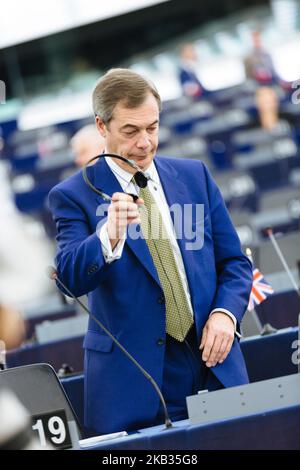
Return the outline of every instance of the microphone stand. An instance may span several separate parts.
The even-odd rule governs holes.
[[[251,313],[252,315],[257,328],[258,328],[259,333],[261,336],[265,336],[276,332],[277,330],[269,323],[267,323],[263,325],[262,324],[257,313],[254,309]],[[246,249],[246,254],[252,263],[253,264],[252,250],[249,248]]]
[[[300,288],[298,287],[296,282],[289,267],[281,250],[273,233],[273,229],[270,227],[266,229],[266,232],[271,242],[273,247],[277,254],[279,259],[281,262],[285,271],[289,278],[294,289],[299,297],[300,297]],[[299,314],[298,319],[299,326],[300,328],[300,312]],[[299,363],[298,371],[300,372],[300,365]],[[299,333],[299,340],[300,338],[300,331]]]
[[[146,371],[109,331],[89,310],[65,285],[59,278],[56,271],[52,266],[47,269],[47,274],[50,279],[56,281],[82,308],[100,327],[113,341],[129,359],[142,373],[150,382],[156,391],[159,397],[164,410],[165,418],[165,430],[174,427],[168,413],[167,407],[163,396],[158,385],[151,375]]]
[[[272,228],[269,228],[265,230],[275,250],[284,268],[284,269],[288,276],[294,289],[297,293],[297,294],[300,298],[300,290],[298,287],[289,267],[279,246],[274,236]]]

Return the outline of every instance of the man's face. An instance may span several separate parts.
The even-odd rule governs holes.
[[[158,142],[159,114],[158,102],[150,92],[141,106],[134,108],[126,108],[123,103],[119,102],[114,109],[113,116],[109,123],[105,125],[98,116],[96,119],[97,127],[106,140],[106,151],[109,153],[114,153],[135,161],[142,170],[146,170],[150,165],[156,153]],[[122,161],[115,159],[116,163],[127,171],[134,173],[135,171]]]

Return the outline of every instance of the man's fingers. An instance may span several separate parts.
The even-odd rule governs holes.
[[[212,347],[213,347],[215,337],[214,334],[208,331],[207,334],[206,340],[205,340],[203,352],[202,357],[203,361],[206,362],[210,356]]]
[[[206,364],[207,367],[214,367],[217,363],[221,363],[225,360],[231,349],[234,338],[223,334],[217,334],[208,331],[204,328],[201,344],[199,350],[203,349],[202,359]]]
[[[135,202],[132,196],[126,193],[121,193],[117,192],[112,195],[112,202],[116,202],[120,201],[134,203],[132,204],[142,205],[144,204],[144,200],[142,198],[138,198]]]
[[[131,210],[138,210],[138,205],[132,202],[132,201],[119,200],[113,203],[116,212],[119,212]]]
[[[130,224],[135,224],[133,223],[139,224],[141,223],[140,218],[138,212],[137,214],[133,214],[130,216],[129,216],[126,214],[116,218],[114,222],[116,227],[125,227]]]
[[[112,201],[115,202],[120,201],[124,201],[133,202],[133,197],[125,193],[123,193],[117,192],[112,195]]]
[[[144,199],[140,198],[139,198],[134,202],[139,205],[144,205]]]
[[[206,365],[209,367],[213,367],[218,363],[223,363],[228,355],[230,351],[232,346],[233,340],[234,339],[229,336],[222,337],[218,338],[216,336],[215,340],[210,356],[207,361]]]
[[[220,360],[219,358],[219,363],[225,362],[224,361],[228,355],[231,349],[233,343],[233,339],[231,338],[229,338],[226,343],[225,350],[221,356]]]
[[[127,220],[125,219],[130,218],[139,217],[139,213],[138,209],[130,209],[132,210],[125,211],[121,211],[116,213],[116,219],[123,220]]]
[[[203,351],[202,358],[208,367],[214,367],[218,362],[223,363],[230,351],[234,340],[234,325],[232,319],[222,312],[217,312],[210,316],[203,330],[203,335],[200,347]]]
[[[223,340],[223,337],[220,335],[216,335],[214,341],[213,345],[211,349],[210,354],[207,360],[207,364],[206,362],[207,367],[211,367],[216,365],[217,361],[218,354]]]
[[[131,224],[141,224],[141,219],[138,217],[128,220],[128,224],[130,225]]]
[[[221,343],[216,359],[216,363],[219,363],[225,359],[225,357],[224,356],[227,349],[228,343],[228,339],[225,337],[224,337]]]
[[[204,347],[206,341],[207,335],[207,329],[205,326],[203,330],[201,343],[200,345],[199,348],[201,351]]]

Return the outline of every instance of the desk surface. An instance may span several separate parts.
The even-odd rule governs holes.
[[[172,429],[165,430],[163,425],[141,430],[134,434],[112,440],[104,441],[91,449],[96,450],[200,450],[275,449],[300,449],[300,405],[284,408],[258,414],[201,425],[190,425],[188,420],[176,422]]]
[[[263,337],[257,336],[244,339],[241,343],[242,350],[245,356],[248,371],[251,382],[259,381],[292,374],[297,372],[297,365],[293,364],[292,359],[292,355],[295,350],[292,346],[294,342],[298,337],[298,328],[289,328],[271,335]],[[61,382],[70,400],[81,423],[83,423],[84,378],[82,374],[61,379]],[[116,441],[110,441],[112,444]]]

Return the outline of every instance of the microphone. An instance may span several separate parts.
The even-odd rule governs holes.
[[[158,395],[161,403],[163,407],[165,418],[165,428],[167,429],[173,427],[173,425],[168,413],[167,407],[163,396],[156,382],[153,378],[136,360],[109,331],[90,311],[65,285],[60,279],[55,268],[49,265],[46,270],[48,277],[52,280],[57,282],[82,308],[100,327],[113,341],[118,347],[126,356],[140,371],[146,379],[148,379]]]
[[[101,190],[95,187],[90,180],[87,174],[87,168],[89,164],[96,160],[100,158],[107,157],[115,158],[124,162],[137,171],[134,175],[136,183],[140,188],[145,188],[148,182],[151,178],[145,175],[144,173],[134,161],[126,158],[120,155],[111,153],[103,153],[90,159],[85,165],[82,170],[82,174],[85,182],[90,188],[93,191],[105,200],[105,201],[110,202],[112,201],[112,198]],[[134,202],[138,199],[138,195],[130,194],[133,198]]]
[[[284,268],[284,269],[288,276],[292,284],[294,289],[297,293],[300,298],[300,291],[288,265],[282,252],[274,236],[273,231],[271,227],[267,227],[265,231],[269,238]]]
[[[137,184],[140,188],[144,188],[148,185],[147,184],[149,178],[143,173],[139,167],[134,161],[135,160],[127,159],[126,163],[128,163],[133,169],[137,170],[137,171],[134,176],[135,180]]]

